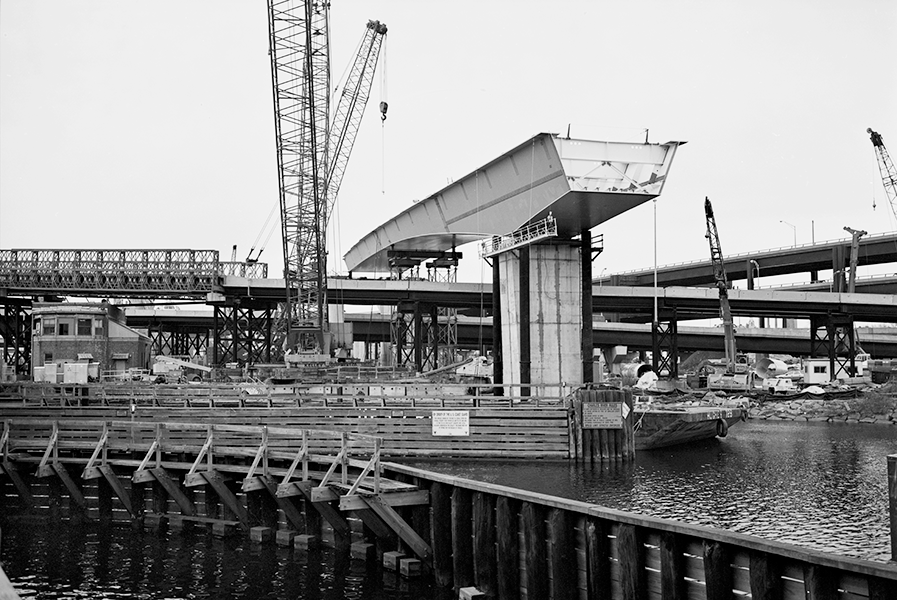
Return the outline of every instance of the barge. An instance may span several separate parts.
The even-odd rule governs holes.
[[[741,407],[695,406],[645,406],[641,407],[637,405],[635,409],[634,437],[636,450],[648,450],[667,447],[692,442],[696,442],[726,436],[730,427],[747,418],[746,409]]]

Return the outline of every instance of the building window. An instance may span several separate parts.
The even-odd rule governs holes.
[[[44,356],[44,364],[51,364],[53,361],[53,354],[51,353],[45,353]]]
[[[78,318],[77,321],[77,336],[91,336],[92,319],[88,318]]]
[[[42,334],[46,336],[47,335],[56,335],[56,323],[55,318],[46,318],[43,322],[43,329]]]
[[[103,335],[104,330],[103,321],[102,319],[94,319],[94,335],[99,336]]]
[[[37,317],[33,319],[32,327],[33,331],[36,335],[40,335],[41,331],[41,317]]]
[[[819,374],[823,374],[827,373],[827,367],[823,365],[824,366],[814,366],[814,373]]]
[[[58,324],[58,330],[57,335],[62,336],[66,336],[71,335],[71,324],[72,324],[70,320],[60,320]]]

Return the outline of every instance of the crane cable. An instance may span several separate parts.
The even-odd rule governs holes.
[[[255,257],[256,262],[264,250],[273,233],[274,227],[268,228],[270,222],[275,212],[279,207],[279,202],[274,204],[258,234],[252,245],[250,250],[246,258],[247,261],[253,260],[252,256],[255,251],[259,241],[267,229],[268,232],[264,242]]]

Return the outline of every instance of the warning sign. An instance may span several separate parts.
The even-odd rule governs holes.
[[[469,436],[469,411],[432,411],[432,435],[437,436]]]
[[[623,408],[628,408],[625,403],[607,402],[583,402],[582,407],[582,429],[622,429],[623,425]]]

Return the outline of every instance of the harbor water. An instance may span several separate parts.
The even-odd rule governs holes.
[[[415,466],[450,474],[599,504],[604,506],[750,534],[851,557],[885,562],[890,557],[886,455],[897,453],[897,426],[879,425],[749,421],[732,427],[727,438],[682,447],[640,452],[633,463],[607,465],[553,461],[414,461]],[[181,599],[194,598],[334,600],[353,597],[364,600],[451,597],[450,592],[437,589],[429,578],[405,579],[353,560],[329,548],[307,553],[269,546],[254,546],[244,538],[218,539],[204,533],[162,534],[91,524],[79,527],[25,519],[0,517],[3,535],[0,559],[23,598],[72,598]]]

